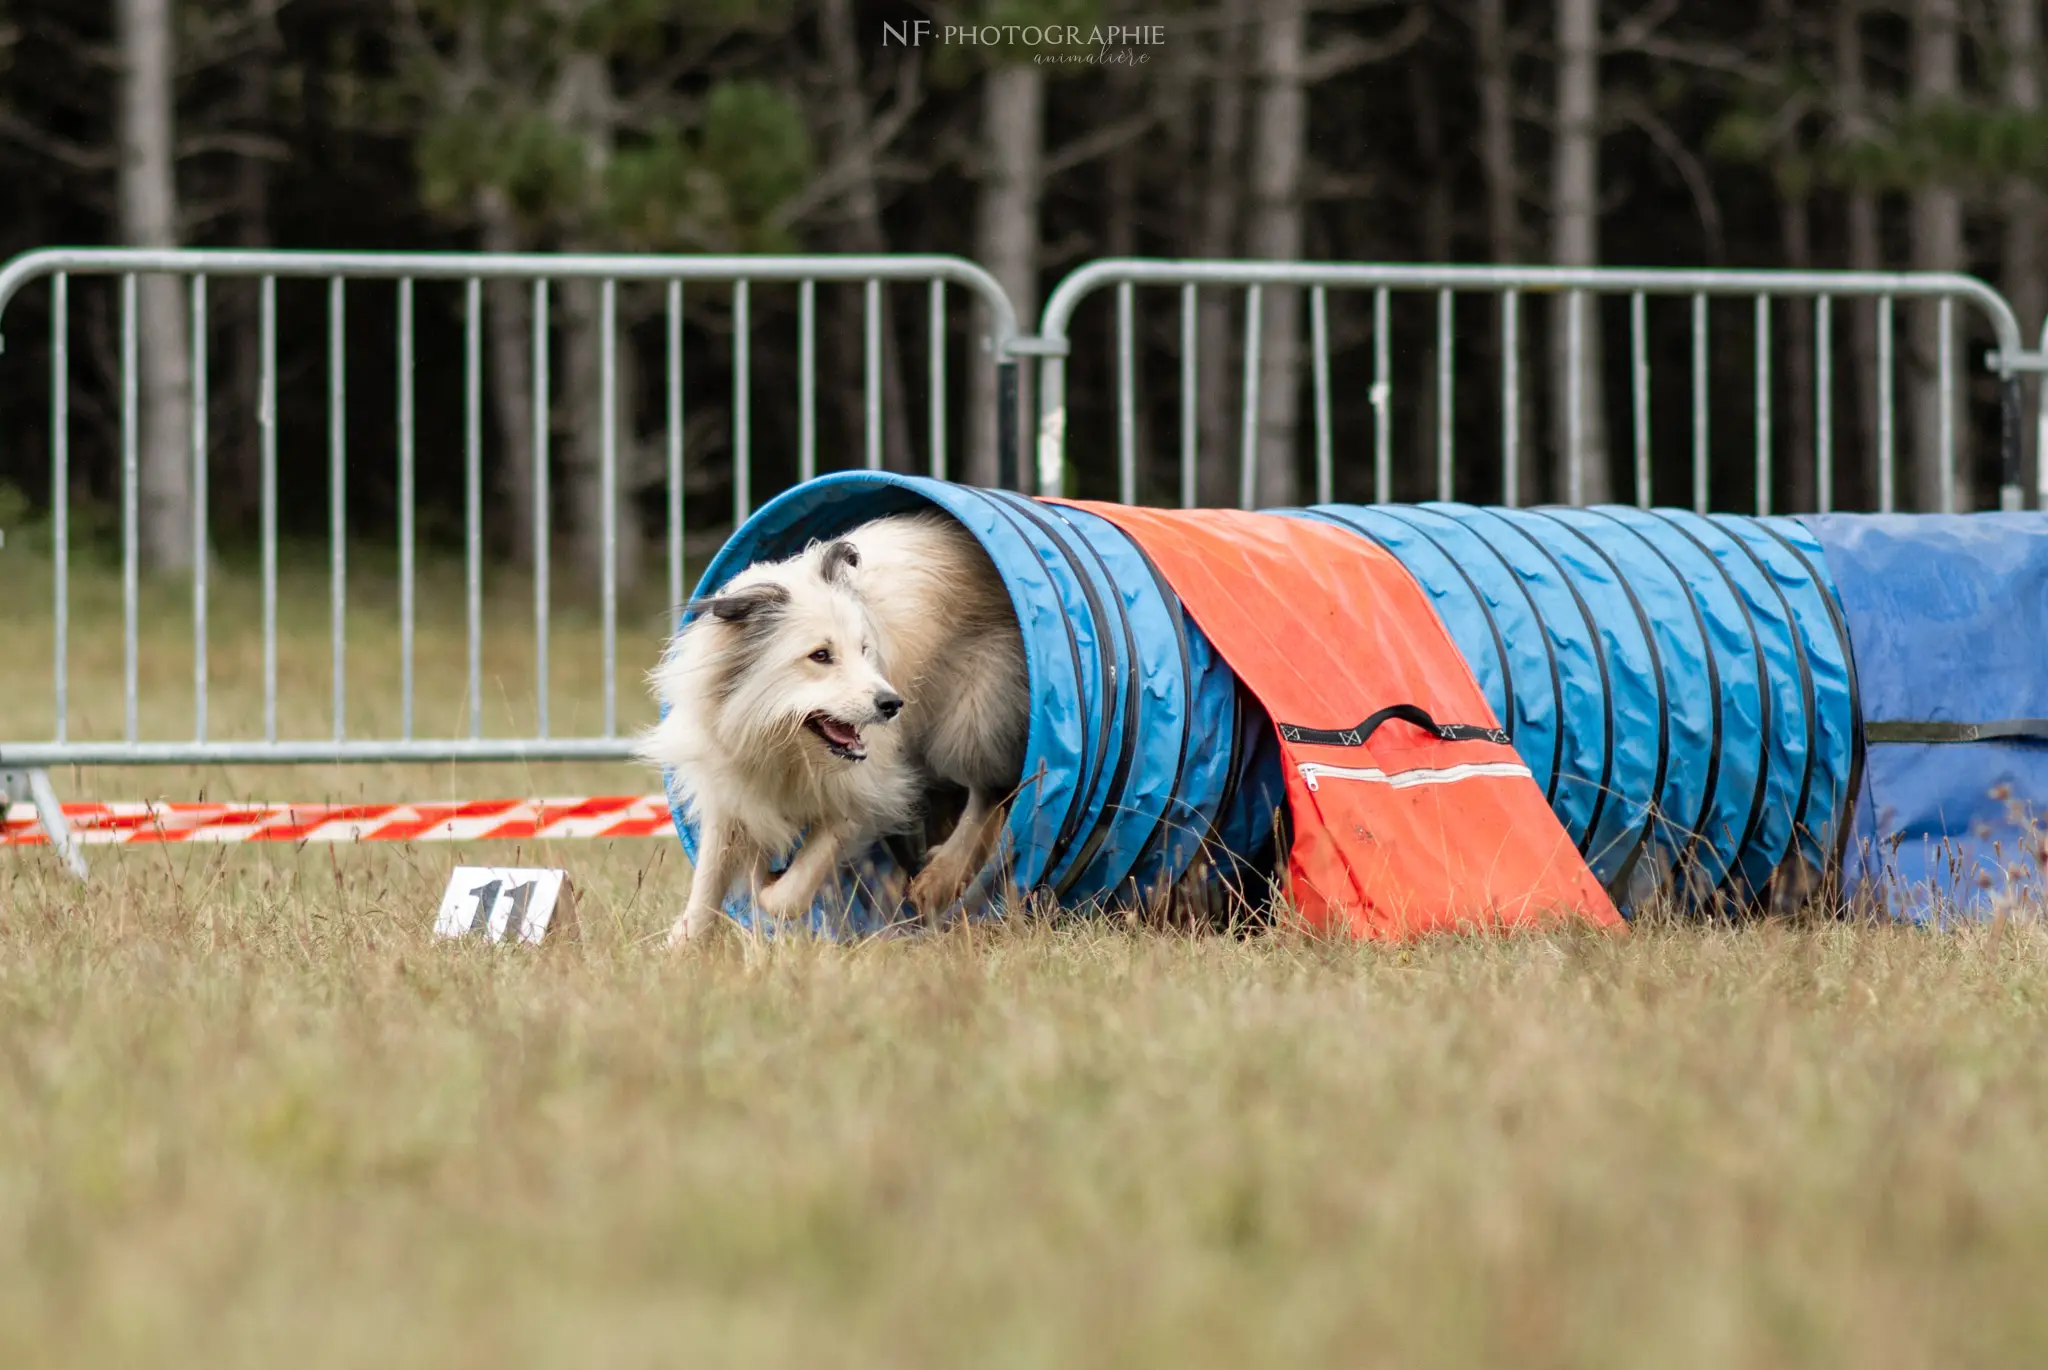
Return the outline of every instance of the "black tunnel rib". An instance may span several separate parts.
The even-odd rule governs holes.
[[[1585,626],[1588,643],[1598,671],[1602,696],[1603,734],[1603,755],[1592,808],[1578,846],[1582,856],[1591,856],[1593,841],[1611,789],[1614,737],[1612,683],[1606,655],[1600,645],[1596,620],[1574,580],[1548,548],[1497,510],[1474,506],[1517,534],[1548,561],[1568,590]],[[1558,703],[1561,724],[1564,707],[1561,691]],[[1546,632],[1545,641],[1548,650],[1549,637]]]
[[[1816,714],[1816,691],[1803,633],[1798,630],[1798,620],[1786,595],[1762,560],[1743,539],[1732,538],[1757,567],[1760,574],[1773,590],[1785,614],[1789,637],[1793,644],[1798,667],[1805,718],[1806,744],[1801,784],[1792,814],[1792,831],[1788,840],[1792,849],[1797,850],[1799,828],[1803,821],[1811,790],[1818,740],[1818,720]],[[1747,515],[1726,515],[1723,519],[1755,524]],[[1775,857],[1773,865],[1783,860],[1789,852]]]
[[[1107,744],[1108,718],[1105,710],[1104,717],[1098,721],[1094,763],[1084,752],[1081,761],[1081,774],[1072,793],[1058,830],[1059,834],[1048,854],[1046,863],[1049,870],[1079,821],[1079,814],[1085,806]],[[1070,652],[1077,700],[1085,700],[1080,647],[1071,622],[1063,612],[1061,618]],[[1013,510],[998,499],[990,498],[990,502],[999,516],[1004,518],[1018,534],[1035,558],[1039,552]],[[1094,595],[1083,578],[1084,595],[1092,600]],[[1102,635],[1098,629],[1098,643]]]
[[[1012,504],[1039,526],[1067,561],[1081,587],[1096,625],[1106,706],[1098,733],[1096,775],[1107,756],[1110,735],[1115,731],[1113,695],[1122,692],[1122,741],[1095,824],[1055,888],[1055,894],[1064,900],[1098,850],[1118,812],[1122,789],[1138,749],[1136,644],[1121,598],[1117,597],[1115,622],[1127,647],[1125,660],[1131,664],[1120,680],[1109,632],[1108,615],[1091,579],[1059,521],[1038,504],[1012,492],[994,491],[989,493]],[[1079,835],[1078,825],[1085,808],[1085,803],[1071,812],[1072,825],[1064,830],[1057,849],[1063,852]],[[1114,584],[1098,555],[1082,540],[1082,546],[1102,571],[1104,580]]]
[[[1722,890],[1733,890],[1740,873],[1742,859],[1760,822],[1770,774],[1772,726],[1775,708],[1768,661],[1762,649],[1755,622],[1741,589],[1702,540],[1662,510],[1647,511],[1695,546],[1725,583],[1742,618],[1756,666],[1760,698],[1759,713],[1759,758],[1758,775],[1749,815],[1729,867],[1721,883]],[[1692,850],[1696,850],[1701,834],[1696,831]]]
[[[1846,791],[1834,819],[1839,831],[1836,837],[1834,859],[1837,870],[1845,864],[1854,808],[1859,792],[1864,761],[1865,731],[1858,675],[1851,638],[1834,591],[1815,564],[1798,545],[1759,520],[1757,524],[1778,541],[1799,560],[1824,602],[1842,654],[1846,674],[1851,726],[1851,751]]]
[[[1687,847],[1687,853],[1694,852],[1717,801],[1724,725],[1718,659],[1705,617],[1686,578],[1660,547],[1639,529],[1606,509],[1591,510],[1635,537],[1662,562],[1682,591],[1700,637],[1711,705],[1710,743],[1699,809],[1690,829],[1691,839]]]
[[[1581,530],[1545,510],[1530,510],[1531,517],[1541,517],[1577,537],[1605,564],[1633,610],[1648,651],[1657,693],[1658,733],[1655,767],[1642,827],[1631,850],[1617,868],[1610,891],[1624,889],[1649,842],[1655,826],[1668,769],[1670,744],[1670,704],[1665,684],[1661,652],[1656,642],[1650,618],[1628,578],[1607,552]]]

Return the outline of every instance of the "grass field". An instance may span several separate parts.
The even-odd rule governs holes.
[[[1947,935],[1858,926],[1640,927],[1628,938],[1569,935],[1386,948],[1031,924],[860,948],[739,942],[669,958],[657,940],[681,893],[675,844],[647,841],[515,853],[569,868],[583,891],[583,938],[531,950],[436,944],[427,924],[450,865],[514,857],[480,847],[96,850],[94,883],[80,888],[41,855],[0,853],[0,1363],[8,1366],[1007,1365],[2018,1366],[2048,1363],[2048,929],[2029,919]],[[69,793],[403,798],[643,787],[632,771],[308,770],[280,773],[99,772],[58,778]],[[0,622],[5,735],[46,686],[47,619],[16,601]],[[324,720],[324,604],[302,583],[290,602],[291,718]],[[118,705],[119,649],[96,581],[73,657],[91,719]],[[378,614],[363,604],[361,716],[376,718]],[[174,696],[180,599],[146,618]],[[522,638],[504,633],[492,696],[516,710]],[[561,630],[562,677],[590,670],[588,625]],[[246,671],[225,670],[217,714],[247,719]],[[445,602],[435,609],[435,660],[450,654]],[[436,716],[462,685],[435,667]],[[246,662],[243,635],[215,651]]]

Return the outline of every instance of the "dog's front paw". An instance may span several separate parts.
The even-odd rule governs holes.
[[[665,939],[665,946],[672,951],[688,943],[702,941],[725,920],[719,911],[687,910],[672,923]]]

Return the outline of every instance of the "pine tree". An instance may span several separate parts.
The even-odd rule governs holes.
[[[725,0],[694,4],[677,20],[671,5],[645,0],[399,0],[405,64],[386,101],[397,119],[417,126],[416,154],[423,201],[436,214],[475,226],[491,251],[554,249],[572,252],[737,252],[786,248],[792,239],[777,213],[809,177],[813,158],[802,111],[789,91],[754,76],[717,79],[692,89],[685,76],[704,70],[715,53],[784,33],[791,15],[783,0]],[[564,342],[562,414],[563,490],[582,580],[594,586],[604,574],[601,405],[613,403],[621,442],[616,481],[617,577],[623,593],[637,581],[642,541],[634,507],[659,462],[638,458],[630,349],[621,347],[615,392],[601,393],[599,286],[571,280],[558,289]],[[507,441],[502,492],[512,529],[530,527],[532,494],[526,290],[501,285],[490,298],[494,400]]]

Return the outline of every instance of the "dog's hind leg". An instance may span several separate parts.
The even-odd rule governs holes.
[[[700,843],[689,894],[684,910],[669,930],[666,943],[671,947],[704,934],[722,917],[721,904],[740,872],[753,846],[736,825],[707,813],[700,825]]]
[[[988,858],[995,844],[1007,808],[992,798],[990,792],[976,786],[970,789],[964,810],[948,838],[933,850],[926,864],[909,886],[908,899],[920,916],[930,923],[946,911],[959,897]]]

